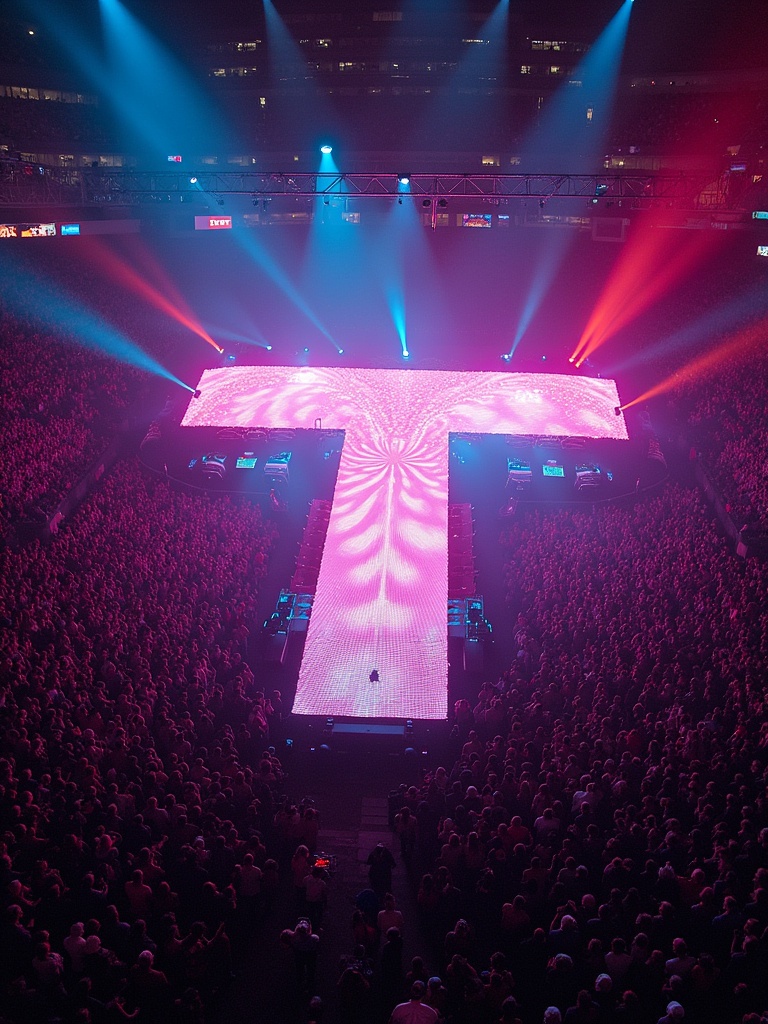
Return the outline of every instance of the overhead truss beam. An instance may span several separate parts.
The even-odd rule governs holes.
[[[478,199],[492,202],[513,199],[551,200],[569,198],[602,198],[608,200],[632,200],[690,208],[721,208],[729,205],[726,185],[709,174],[606,173],[602,174],[411,174],[407,185],[402,184],[402,173],[312,173],[304,172],[208,171],[196,172],[192,183],[191,172],[171,171],[153,172],[96,168],[72,170],[45,168],[43,173],[31,175],[0,176],[0,204],[31,203],[105,205],[134,205],[158,201],[206,202],[210,197],[243,196],[258,200],[285,197],[337,197],[352,199],[413,197],[424,200]]]

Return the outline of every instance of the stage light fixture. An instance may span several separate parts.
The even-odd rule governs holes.
[[[338,354],[340,355],[344,354],[344,350],[343,348],[339,348],[338,350]]]
[[[191,184],[195,184],[199,181],[198,180],[196,176],[192,176],[191,178],[190,176],[189,183]]]
[[[398,184],[403,185],[408,185],[410,182],[410,175],[406,173],[401,173],[403,174],[398,174],[397,178]]]
[[[410,355],[410,353],[405,347],[402,352],[402,355],[404,359],[409,359]]]
[[[597,183],[595,190],[595,196],[598,197],[605,195],[607,193],[609,186],[605,183]]]
[[[438,207],[443,208],[447,207],[447,201],[445,198],[441,198],[438,202]]]
[[[501,355],[501,359],[506,362],[509,362],[511,359],[511,353],[507,352],[506,352]]]
[[[321,154],[326,155],[330,155],[333,150],[331,145],[327,144],[323,144],[320,148]]]
[[[199,399],[201,395],[201,393],[200,389],[198,389],[194,391],[193,396],[194,398]]]
[[[614,412],[617,417],[621,415],[622,411],[622,410],[621,406],[618,406],[614,407]]]
[[[427,199],[422,200],[422,206],[425,208],[429,208],[431,205],[431,200],[427,198]]]
[[[272,346],[270,345],[265,345],[266,351],[272,351]]]

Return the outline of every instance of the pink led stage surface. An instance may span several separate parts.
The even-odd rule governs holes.
[[[191,400],[182,425],[313,428],[319,418],[323,428],[346,431],[331,514],[293,710],[304,715],[441,719],[447,718],[447,544],[449,432],[465,432],[627,438],[625,420],[613,412],[619,401],[614,381],[561,375],[404,370],[249,366],[206,370],[199,383],[200,398]],[[373,669],[379,673],[380,682],[368,681]]]

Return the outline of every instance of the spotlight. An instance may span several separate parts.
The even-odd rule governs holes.
[[[190,176],[189,183],[191,184],[195,184],[199,181],[198,180],[196,176],[192,176],[191,178]]]
[[[344,354],[344,350],[343,348],[339,348],[338,350],[338,354],[340,355]]]
[[[571,355],[573,356],[569,357],[568,362],[572,364],[575,362],[575,356]]]
[[[408,359],[410,357],[410,353],[405,347],[402,352],[402,355],[404,359]]]
[[[323,144],[320,148],[321,154],[326,155],[330,155],[332,152],[332,146],[328,144]]]
[[[597,183],[595,190],[595,196],[597,197],[605,195],[607,193],[609,186],[605,183]]]
[[[196,399],[200,398],[201,394],[201,393],[200,389],[194,390],[193,397]]]
[[[617,417],[621,415],[622,411],[622,410],[621,406],[618,406],[614,407],[614,412]]]
[[[501,355],[501,359],[506,362],[510,362],[511,358],[511,353],[507,352],[506,352]]]
[[[228,362],[235,362],[236,360],[236,355],[234,352],[231,352],[227,353],[226,358]]]
[[[272,346],[270,345],[266,345],[266,351],[272,351]]]
[[[545,362],[547,361],[547,357],[546,354],[542,354],[541,359],[541,361]]]
[[[398,184],[403,185],[408,185],[410,182],[410,174],[398,174],[397,178]]]

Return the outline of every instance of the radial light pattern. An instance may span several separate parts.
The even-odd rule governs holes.
[[[245,366],[206,370],[199,383],[200,397],[191,401],[182,425],[313,428],[319,418],[323,428],[346,431],[328,530],[297,689],[293,713],[309,715],[443,719],[447,717],[447,552],[449,432],[462,432],[627,438],[624,419],[613,412],[619,401],[614,381],[561,375],[334,368]],[[380,681],[368,680],[375,668]]]

